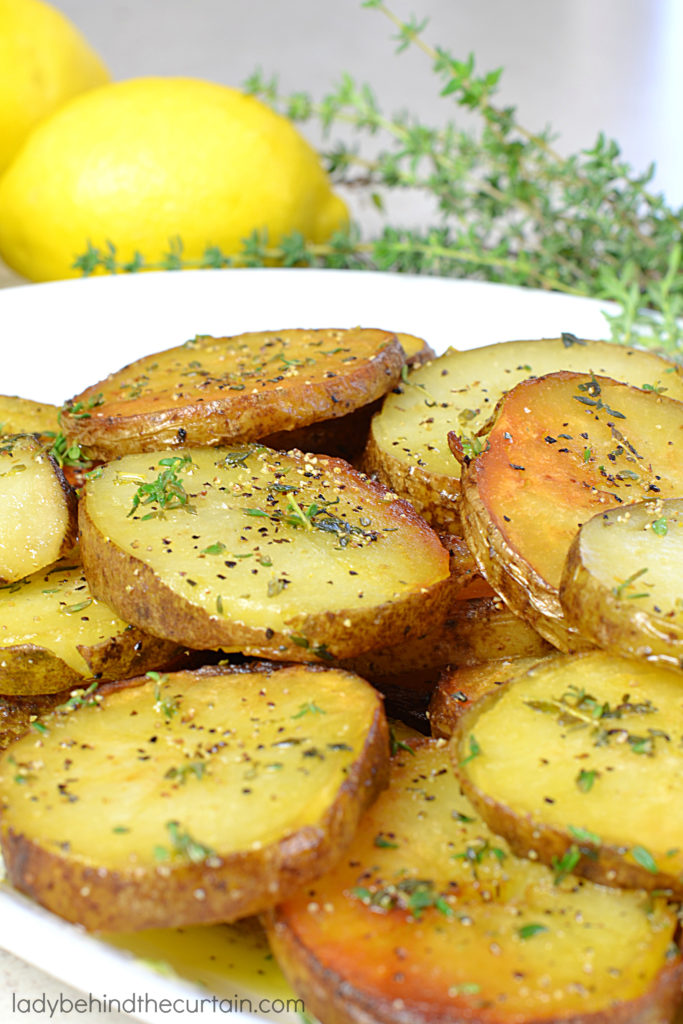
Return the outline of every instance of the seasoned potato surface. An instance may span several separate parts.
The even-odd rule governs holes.
[[[634,1024],[668,1020],[680,998],[680,957],[672,942],[676,929],[675,911],[662,900],[646,900],[643,893],[620,892],[558,875],[541,865],[514,857],[506,843],[489,830],[460,790],[442,741],[425,741],[400,750],[393,760],[391,784],[362,820],[356,839],[337,867],[276,909],[268,918],[268,933],[283,970],[323,1024],[356,1024],[374,1022],[512,1024],[612,1022]]]
[[[299,661],[349,656],[401,635],[416,619],[440,611],[449,594],[449,555],[436,536],[406,503],[363,478],[342,461],[297,453],[278,453],[257,445],[220,449],[188,449],[181,458],[162,453],[133,455],[105,466],[97,477],[89,479],[81,505],[82,557],[91,588],[127,620],[151,632],[196,648],[220,648]]]
[[[218,668],[170,674],[109,687],[41,720],[31,734],[16,742],[0,759],[0,798],[3,853],[12,884],[63,916],[91,928],[115,930],[235,919],[268,907],[337,860],[353,834],[360,813],[384,783],[389,741],[380,698],[367,683],[348,673],[308,665],[238,671]]]

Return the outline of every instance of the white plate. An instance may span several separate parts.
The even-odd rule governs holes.
[[[196,334],[235,334],[243,331],[290,327],[377,327],[421,335],[439,351],[450,345],[463,349],[503,340],[558,336],[565,330],[584,337],[609,337],[608,324],[601,311],[611,307],[593,300],[477,282],[365,272],[295,269],[237,269],[151,273],[60,282],[6,289],[0,293],[0,342],[2,354],[2,393],[60,403],[138,356],[179,344]]]
[[[440,351],[451,345],[464,349],[504,340],[556,337],[566,330],[582,337],[610,337],[603,311],[612,307],[590,300],[483,283],[365,272],[271,269],[246,269],[143,274],[25,286],[0,291],[0,342],[2,354],[2,392],[58,404],[137,357],[181,343],[196,334],[235,334],[243,331],[295,327],[376,327],[416,334]],[[133,994],[145,994],[148,1002],[136,1006],[135,1017],[146,1022],[169,1021],[169,1013],[154,1007],[163,999],[196,999],[208,993],[181,979],[160,977],[136,960],[130,951],[115,949],[56,918],[9,889],[0,887],[0,946],[79,990],[122,1000],[126,1010]],[[189,964],[178,967],[179,973],[225,997],[251,992],[228,975],[208,979]],[[259,1019],[242,1012],[231,1013],[233,1024]],[[167,959],[163,947],[146,951],[147,958]],[[279,1014],[279,1021],[297,1020],[296,1014]],[[215,1014],[207,1007],[205,1018]]]

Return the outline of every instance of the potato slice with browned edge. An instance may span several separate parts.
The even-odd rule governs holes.
[[[373,415],[381,409],[382,397],[343,416],[320,421],[298,429],[282,431],[258,438],[269,447],[286,450],[297,448],[307,452],[320,453],[355,461],[362,453],[367,443],[370,424]],[[396,336],[404,352],[406,367],[417,367],[435,358],[435,353],[425,340],[414,335],[396,332]]]
[[[450,430],[462,435],[468,454],[475,454],[482,443],[477,436],[488,423],[501,396],[522,380],[563,369],[603,375],[683,401],[683,369],[654,354],[601,341],[584,341],[566,333],[562,338],[508,342],[463,352],[449,351],[426,366],[405,376],[397,390],[385,399],[381,412],[373,420],[362,468],[377,475],[381,481],[412,502],[418,511],[435,527],[457,533],[461,530],[456,498],[459,490],[459,466],[453,467],[446,437]]]
[[[127,621],[195,649],[219,648],[282,660],[303,661],[348,657],[399,638],[416,622],[441,614],[449,595],[449,557],[438,538],[408,504],[361,476],[344,461],[294,452],[280,454],[259,445],[217,449],[187,449],[181,458],[164,453],[132,455],[104,467],[88,480],[80,510],[82,560],[91,589]]]
[[[73,695],[78,696],[77,690],[67,690],[55,693],[23,696],[13,695],[0,695],[0,749],[4,749],[29,730],[32,724],[41,716],[50,713],[57,705],[67,703]]]
[[[474,665],[505,657],[541,657],[555,650],[539,633],[507,608],[498,597],[453,601],[444,618],[431,623],[421,622],[397,644],[380,648],[344,661],[344,666],[375,683],[394,678],[398,684],[407,688],[432,689],[438,677],[438,671],[433,672],[433,683],[425,684],[421,674],[424,669],[437,670],[446,665]]]
[[[57,432],[59,428],[59,407],[46,403],[40,403],[33,400],[14,396],[6,396],[0,395],[0,435],[27,434],[45,434],[49,432]]]
[[[126,930],[234,920],[270,907],[337,862],[353,836],[360,815],[385,784],[389,750],[387,725],[380,697],[359,676],[315,666],[260,666],[238,669],[214,667],[112,685],[40,720],[40,732],[17,741],[0,758],[0,823],[3,855],[11,883],[56,913],[91,930]]]
[[[444,668],[432,694],[427,713],[432,735],[438,738],[450,738],[458,722],[473,703],[537,665],[542,658],[536,657],[512,657],[488,661],[481,664]]]
[[[677,669],[683,669],[683,499],[672,498],[645,502],[597,515],[583,525],[570,548],[560,588],[560,600],[567,620],[598,646],[613,653],[639,657]]]
[[[114,680],[166,667],[180,651],[179,644],[152,636],[125,622],[105,603],[94,598],[90,591],[81,566],[77,561],[69,563],[64,561],[0,589],[0,693],[26,696],[59,692],[93,679]]]
[[[18,434],[0,438],[0,582],[10,583],[53,563],[74,547],[77,535],[77,503],[75,494],[55,460],[47,454],[37,436],[32,434]]]
[[[181,346],[142,358],[90,387],[67,403],[61,418],[68,436],[86,447],[92,458],[107,460],[128,453],[191,445],[217,445],[239,440],[253,440],[281,431],[344,415],[381,397],[397,383],[406,357],[395,334],[381,330],[356,328],[348,330],[290,330],[246,333],[233,337],[198,336]]]
[[[610,885],[671,891],[679,900],[683,895],[683,736],[681,712],[683,695],[679,673],[645,662],[599,652],[552,657],[474,704],[460,720],[452,741],[452,754],[465,791],[492,829],[505,837],[516,852]]]
[[[413,741],[393,759],[390,786],[362,819],[357,836],[339,865],[265,917],[271,944],[286,976],[322,1024],[542,1024],[600,1024],[650,1024],[669,1021],[681,997],[681,957],[675,942],[677,927],[675,909],[661,899],[646,900],[644,893],[621,892],[574,879],[558,882],[546,867],[517,857],[489,830],[460,790],[442,741]]]
[[[683,460],[679,457],[683,438],[683,404],[652,391],[644,391],[600,377],[563,372],[518,384],[502,401],[484,450],[473,460],[465,456],[460,438],[450,436],[455,455],[464,461],[461,509],[466,540],[486,578],[513,610],[525,618],[552,643],[564,651],[590,646],[565,619],[558,592],[567,553],[581,525],[595,513],[652,497],[676,496],[683,493]]]

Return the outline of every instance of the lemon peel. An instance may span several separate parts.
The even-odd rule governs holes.
[[[41,0],[0,0],[0,175],[8,166],[35,125],[72,97],[84,91],[107,82],[110,78],[106,67],[76,27],[59,11]]]
[[[73,261],[91,245],[104,248],[112,242],[121,261],[132,260],[139,251],[149,261],[162,259],[172,237],[182,237],[184,257],[197,260],[210,244],[227,253],[241,252],[243,240],[255,230],[266,231],[272,245],[296,230],[312,243],[325,242],[333,232],[349,223],[346,205],[333,192],[315,151],[291,123],[256,99],[231,88],[196,79],[148,77],[110,84],[72,100],[35,129],[17,158],[0,181],[0,254],[14,270],[36,281],[78,276]]]

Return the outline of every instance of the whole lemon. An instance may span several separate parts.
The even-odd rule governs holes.
[[[181,239],[185,258],[199,259],[207,246],[217,246],[226,253],[240,252],[244,239],[255,229],[266,229],[271,245],[295,229],[311,242],[322,242],[347,221],[346,205],[333,192],[316,154],[291,123],[254,98],[228,87],[189,78],[138,78],[108,85],[75,98],[36,128],[0,182],[0,254],[13,269],[35,281],[77,276],[73,260],[91,244],[99,248],[114,244],[119,260],[130,261],[138,251],[148,263],[161,259],[175,236]]]
[[[10,162],[35,124],[72,97],[109,80],[107,69],[79,32],[65,16],[42,0],[0,0],[0,175]]]

